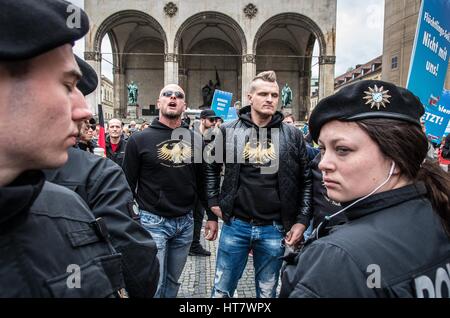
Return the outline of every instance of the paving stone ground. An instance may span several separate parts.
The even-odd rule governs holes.
[[[181,285],[178,295],[178,298],[209,298],[211,295],[211,291],[214,280],[217,246],[218,247],[219,238],[215,241],[212,242],[203,240],[203,230],[202,228],[201,242],[202,246],[207,250],[211,252],[211,256],[207,257],[189,256],[184,270],[180,279]],[[247,265],[245,269],[242,277],[239,282],[234,298],[256,298],[254,279],[253,257],[249,256]],[[219,224],[219,230],[223,226],[221,221]]]

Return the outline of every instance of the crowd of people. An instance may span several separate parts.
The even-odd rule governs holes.
[[[179,280],[189,255],[207,257],[211,255],[199,242],[204,222],[204,239],[218,242],[215,277],[211,292],[213,298],[232,298],[252,252],[257,298],[378,297],[450,297],[450,175],[443,169],[448,162],[450,142],[448,135],[435,157],[422,127],[423,105],[410,91],[386,82],[372,80],[357,82],[320,101],[310,116],[307,137],[295,125],[294,115],[279,112],[280,88],[274,71],[258,73],[248,84],[248,105],[240,109],[238,119],[224,123],[211,109],[201,111],[198,126],[188,127],[182,115],[186,109],[186,92],[176,83],[169,84],[161,89],[157,102],[159,114],[149,125],[132,122],[126,130],[120,119],[109,119],[106,142],[106,158],[94,155],[98,133],[85,97],[97,89],[98,76],[88,64],[73,54],[72,45],[89,31],[88,16],[80,9],[80,28],[70,28],[66,23],[68,2],[60,0],[6,0],[2,2],[3,17],[0,21],[0,179],[0,297],[145,297],[176,298],[180,287]],[[13,135],[9,133],[20,120],[28,128]],[[372,93],[382,86],[384,104]],[[277,294],[281,276],[281,292]],[[219,219],[223,221],[219,232]]]

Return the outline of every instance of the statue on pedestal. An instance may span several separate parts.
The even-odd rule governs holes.
[[[137,85],[133,80],[131,83],[127,85],[128,93],[128,105],[137,105],[138,94],[139,90]]]
[[[211,108],[211,106],[215,90],[221,88],[220,80],[217,68],[215,68],[216,78],[216,83],[214,84],[212,80],[209,80],[207,85],[206,83],[206,85],[202,87],[202,91],[203,105],[199,106],[199,109],[207,109]]]
[[[289,108],[292,106],[293,94],[291,89],[288,85],[287,83],[286,83],[282,90],[281,94],[282,98],[282,108]]]

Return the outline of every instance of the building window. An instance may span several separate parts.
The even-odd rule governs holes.
[[[393,69],[393,70],[398,68],[398,58],[399,57],[395,56],[393,58],[392,56],[391,65],[391,69]]]

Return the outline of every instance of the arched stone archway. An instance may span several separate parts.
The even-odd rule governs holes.
[[[96,68],[101,75],[101,44],[105,34],[109,37],[111,44],[113,57],[114,95],[115,116],[127,117],[127,84],[132,81],[136,81],[139,87],[138,110],[139,115],[145,109],[149,109],[151,105],[155,105],[159,90],[164,84],[164,57],[168,49],[167,37],[162,27],[156,19],[144,12],[135,10],[118,11],[106,18],[96,30],[93,43],[93,59],[97,63]]]
[[[247,44],[244,32],[237,22],[227,15],[217,12],[201,12],[190,17],[183,22],[175,35],[174,50],[178,62],[179,84],[186,89],[188,106],[193,109],[203,106],[202,88],[211,80],[214,84],[219,80],[221,90],[233,92],[233,102],[241,99],[242,54],[247,50]]]
[[[288,84],[292,90],[294,95],[292,109],[291,109],[297,120],[304,120],[308,115],[310,108],[311,80],[311,72],[314,46],[317,40],[320,52],[319,65],[328,60],[321,57],[326,57],[329,49],[329,44],[325,36],[319,26],[310,18],[301,14],[288,12],[276,15],[267,20],[258,30],[253,41],[253,52],[255,52],[256,64],[256,72],[272,69],[277,73],[280,91],[284,85]]]

